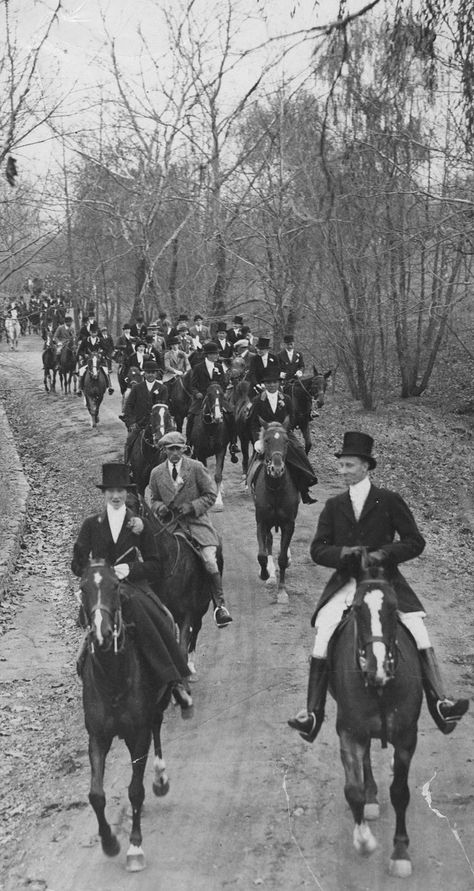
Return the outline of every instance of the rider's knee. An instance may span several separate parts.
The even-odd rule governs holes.
[[[200,549],[200,555],[205,568],[207,572],[211,574],[219,572],[217,561],[217,546],[207,546]]]
[[[398,613],[401,623],[407,628],[414,638],[419,650],[430,648],[431,646],[429,635],[424,620],[425,615],[427,614],[422,611],[404,613],[399,611]]]

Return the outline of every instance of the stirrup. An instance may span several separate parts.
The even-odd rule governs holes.
[[[233,621],[227,608],[223,605],[217,605],[214,610],[214,618],[216,625],[220,628],[225,627]],[[221,618],[221,621],[218,621],[218,614]]]
[[[469,708],[469,704],[468,700],[459,700],[455,701],[445,698],[445,699],[436,701],[436,710],[441,720],[447,724],[455,724],[462,718]],[[455,706],[459,707],[457,713],[445,715],[441,709],[443,705],[453,710]]]

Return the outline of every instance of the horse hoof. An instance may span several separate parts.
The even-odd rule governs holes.
[[[282,605],[288,605],[289,601],[289,598],[287,593],[285,589],[280,589],[277,594],[277,598],[276,600],[277,604]]]
[[[212,507],[213,512],[222,512],[223,510],[223,503],[217,504],[218,503],[214,504],[213,509]]]
[[[152,785],[153,792],[156,797],[164,797],[169,791],[170,786],[168,778],[164,779],[160,779],[158,782],[154,781]]]
[[[274,576],[269,576],[266,581],[266,586],[271,587],[273,587],[275,584],[276,586],[276,577]]]
[[[380,815],[380,805],[376,802],[371,803],[364,804],[364,819],[370,821],[377,820]]]
[[[395,860],[391,859],[389,865],[389,874],[393,877],[402,878],[406,878],[412,876],[412,865],[410,859]]]
[[[188,660],[187,666],[188,664],[188,669],[191,675],[196,675],[196,669],[195,664],[193,660]]]
[[[102,840],[102,848],[104,852],[108,857],[112,857],[117,856],[120,852],[120,844],[116,836],[112,834],[107,841]]]
[[[126,858],[126,869],[130,872],[135,872],[142,871],[145,867],[145,858],[144,853],[141,847],[137,847],[133,845],[130,845]]]

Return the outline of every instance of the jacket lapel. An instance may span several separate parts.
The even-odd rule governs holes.
[[[375,486],[371,485],[368,495],[363,507],[359,521],[360,523],[374,507],[376,507],[379,501],[378,495],[379,491]]]
[[[341,509],[343,513],[347,516],[352,523],[356,522],[356,520],[349,493],[347,490],[341,497]]]

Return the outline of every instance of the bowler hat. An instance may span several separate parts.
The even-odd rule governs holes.
[[[164,435],[158,442],[158,446],[162,447],[173,446],[179,446],[183,448],[183,449],[187,448],[187,443],[185,438],[182,434],[177,431],[171,431]]]
[[[183,313],[179,315],[178,322],[183,321],[187,322],[189,318],[188,314],[184,313]]]
[[[148,360],[144,362],[144,372],[147,373],[155,372],[158,370],[158,366],[156,362],[153,360]]]
[[[159,319],[163,319],[162,320],[166,319],[168,314],[167,313],[166,311],[161,311],[163,312],[159,312]]]
[[[226,323],[222,321],[218,321],[216,324],[216,331],[218,332],[227,331],[227,325]]]
[[[102,465],[102,484],[98,484],[97,487],[102,490],[109,489],[130,489],[135,488],[135,484],[130,480],[130,469],[129,465],[122,463],[107,463]]]
[[[208,341],[203,345],[203,349],[205,353],[210,355],[219,353],[220,349],[219,345],[211,341]]]
[[[195,322],[203,319],[203,316],[200,314],[195,314],[194,316],[194,320]]]
[[[168,339],[168,344],[171,345],[176,345],[180,343],[180,338],[176,336],[174,336]]]
[[[372,456],[372,451],[374,440],[370,435],[356,431],[344,432],[343,445],[342,451],[335,453],[336,458],[340,458],[344,456],[355,456],[367,460],[370,469],[376,468],[376,461]]]
[[[131,325],[128,323],[124,323],[122,327],[122,330],[131,330]]]
[[[243,317],[240,315],[235,315],[233,319],[233,323],[236,325],[242,325],[243,323]]]
[[[285,335],[283,339],[285,344],[286,343],[288,344],[294,342],[294,335],[288,334],[286,335]]]
[[[264,372],[263,377],[263,382],[274,382],[280,380],[280,372],[278,366],[272,364],[267,367]]]
[[[260,336],[257,341],[256,346],[257,349],[264,349],[262,350],[268,349],[270,344],[270,340],[269,338]]]

